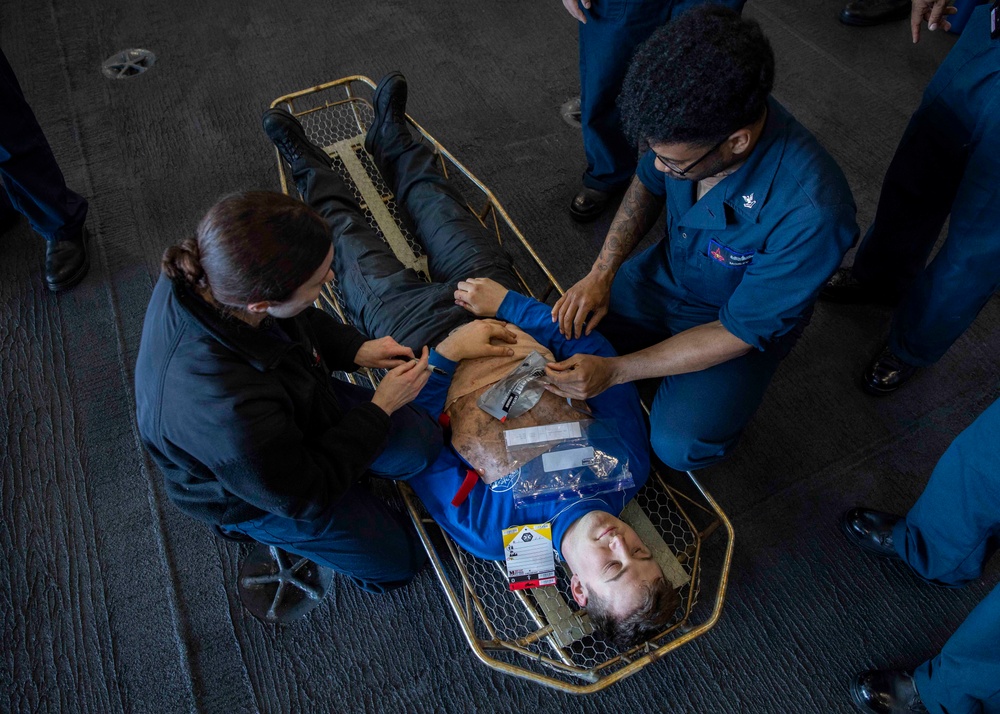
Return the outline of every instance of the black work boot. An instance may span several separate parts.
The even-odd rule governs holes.
[[[376,87],[373,98],[374,118],[365,138],[364,149],[375,158],[381,169],[383,164],[390,163],[402,151],[412,144],[413,140],[406,121],[406,105],[408,93],[407,81],[401,72],[395,70],[382,78]]]
[[[265,133],[276,147],[284,160],[292,169],[294,175],[304,169],[317,166],[329,168],[331,164],[329,157],[321,148],[310,142],[302,126],[296,118],[286,110],[278,108],[272,108],[265,111],[262,116],[262,126]]]

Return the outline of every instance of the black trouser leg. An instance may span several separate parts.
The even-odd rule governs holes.
[[[464,199],[442,174],[439,167],[439,159],[427,144],[413,140],[407,128],[399,125],[386,125],[375,141],[375,158],[380,171],[392,189],[398,203],[403,206],[410,217],[426,251],[431,280],[453,286],[460,280],[475,277],[488,277],[510,289],[521,290],[520,283],[513,270],[511,258],[502,248],[497,239],[468,208]]]

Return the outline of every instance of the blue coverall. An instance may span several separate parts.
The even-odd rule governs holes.
[[[982,576],[983,566],[1000,544],[1000,461],[997,457],[997,446],[1000,442],[1000,401],[996,401],[955,439],[938,462],[924,491],[905,517],[898,522],[893,533],[896,550],[905,562],[922,578],[948,585],[963,585]],[[1000,585],[997,585],[969,615],[935,657],[919,666],[914,673],[917,689],[924,704],[934,714],[997,714],[1000,710]]]
[[[650,414],[653,449],[666,464],[678,470],[696,469],[718,461],[729,453],[756,409],[780,360],[787,354],[809,320],[816,295],[858,236],[855,205],[844,174],[815,138],[771,97],[762,134],[745,163],[696,201],[696,183],[673,178],[655,168],[653,152],[647,152],[639,162],[637,177],[650,192],[666,198],[666,231],[662,240],[624,263],[613,281],[609,313],[597,326],[622,355],[651,346],[692,327],[719,320],[727,330],[754,348],[747,354],[702,371],[664,377]]]
[[[594,0],[590,9],[583,9],[588,23],[579,23],[579,66],[581,90],[581,121],[587,168],[583,176],[583,185],[607,192],[626,187],[636,169],[637,147],[626,140],[620,127],[620,116],[616,104],[629,63],[636,50],[656,29],[690,8],[702,4],[706,0]],[[740,12],[746,0],[720,0],[717,4],[725,5]]]
[[[49,241],[78,238],[82,232],[88,208],[87,200],[66,187],[64,178],[41,129],[4,54],[0,49],[0,173],[6,193],[0,192],[0,214],[10,210],[7,199],[17,211],[26,216],[35,231]]]
[[[898,146],[884,180],[876,216],[857,252],[852,274],[862,285],[900,302],[894,314],[888,341],[890,349],[907,363],[922,367],[936,362],[965,331],[1000,284],[1000,41],[989,38],[989,6],[977,7],[957,43],[933,77]],[[926,262],[950,212],[948,237],[930,264]]]
[[[588,405],[596,417],[612,420],[621,434],[634,483],[634,488],[573,502],[546,502],[516,508],[508,479],[502,479],[489,486],[479,480],[466,499],[456,507],[450,503],[462,485],[469,466],[448,446],[441,450],[437,460],[431,467],[408,480],[434,520],[464,549],[484,559],[503,560],[504,554],[501,530],[510,526],[551,522],[554,547],[559,551],[566,528],[591,510],[602,510],[617,515],[647,480],[649,472],[649,453],[645,425],[637,391],[631,383],[615,386],[588,400]],[[606,340],[596,332],[568,343],[559,332],[557,324],[552,323],[550,307],[512,291],[507,294],[497,313],[497,319],[515,324],[552,351],[557,361],[581,352],[611,357],[617,355]],[[436,417],[443,411],[447,393],[456,364],[432,351],[431,363],[447,372],[447,376],[434,374],[415,402]]]

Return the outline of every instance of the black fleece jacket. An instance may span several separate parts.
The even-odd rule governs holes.
[[[388,433],[389,417],[378,407],[367,402],[345,413],[337,400],[338,381],[330,377],[331,371],[356,369],[353,360],[366,338],[353,327],[342,325],[320,310],[311,307],[293,318],[275,320],[281,331],[260,329],[221,315],[185,287],[161,275],[147,309],[135,375],[138,425],[142,440],[164,474],[168,495],[183,512],[211,524],[234,524],[270,513],[301,520],[314,519],[343,495],[381,451]]]

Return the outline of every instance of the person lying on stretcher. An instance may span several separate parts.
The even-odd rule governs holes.
[[[630,383],[610,388],[586,404],[596,418],[613,418],[621,435],[635,487],[573,502],[542,503],[515,509],[511,493],[487,486],[509,472],[501,423],[475,405],[477,397],[535,350],[558,361],[580,351],[614,357],[612,346],[596,333],[568,343],[550,317],[550,307],[517,293],[519,282],[509,258],[439,171],[437,155],[411,135],[405,119],[407,86],[402,74],[394,73],[381,80],[374,95],[375,116],[364,143],[424,245],[432,283],[402,265],[388,246],[369,227],[349,188],[332,168],[326,152],[310,143],[296,119],[281,109],[268,110],[263,118],[264,129],[290,167],[302,199],[328,222],[333,236],[333,269],[351,322],[369,336],[395,340],[402,360],[427,345],[437,345],[428,356],[431,375],[415,402],[436,418],[448,413],[452,437],[432,465],[408,481],[433,517],[461,547],[481,558],[503,560],[502,529],[515,525],[551,522],[554,545],[572,571],[571,590],[576,603],[587,608],[596,625],[621,646],[636,644],[667,625],[679,604],[679,597],[638,535],[616,516],[648,478],[649,469],[648,438],[637,392]],[[579,410],[546,391],[537,405],[514,423],[515,427],[581,420]],[[464,498],[455,499],[472,464],[481,475]]]

